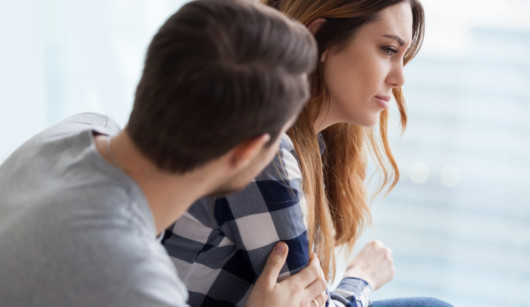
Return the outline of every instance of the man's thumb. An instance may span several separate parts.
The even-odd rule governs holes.
[[[287,257],[288,250],[288,246],[283,242],[278,242],[275,246],[270,254],[268,258],[264,269],[257,282],[266,282],[272,288],[277,282],[278,277]]]

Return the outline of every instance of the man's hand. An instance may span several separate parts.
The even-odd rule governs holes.
[[[395,272],[391,250],[382,243],[375,240],[366,244],[359,253],[348,266],[346,270],[345,277],[355,277],[363,279],[369,283],[372,287],[374,291],[388,282],[393,278]]]
[[[291,306],[312,307],[324,306],[328,296],[325,294],[326,282],[320,264],[316,255],[312,254],[308,266],[296,274],[287,278],[281,282],[277,282],[280,271],[284,264],[288,253],[288,246],[282,242],[278,242],[269,256],[263,272],[259,277],[251,293],[247,303],[247,307]]]

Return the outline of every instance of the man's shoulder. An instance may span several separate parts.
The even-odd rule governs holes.
[[[26,150],[30,147],[36,146],[39,147],[44,144],[61,142],[65,141],[69,142],[72,141],[76,142],[80,140],[83,145],[89,141],[87,131],[91,131],[97,134],[113,135],[118,133],[121,130],[117,123],[109,117],[101,114],[93,113],[81,113],[69,117],[49,127],[35,135],[24,143],[19,149],[22,148]],[[85,134],[87,135],[78,139],[79,134]],[[67,147],[70,148],[72,144],[69,143]],[[55,144],[53,147],[57,147]]]
[[[120,126],[110,117],[102,114],[96,113],[87,112],[83,113],[80,113],[69,117],[63,120],[51,128],[60,129],[76,129],[93,129],[99,133],[106,134],[114,134],[120,131]]]

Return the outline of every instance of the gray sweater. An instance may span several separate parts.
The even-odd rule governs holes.
[[[96,149],[93,139],[93,133],[113,135],[119,131],[118,126],[107,117],[96,114],[80,114],[58,124],[33,137],[12,154],[0,167],[0,305],[7,306],[186,306],[187,291],[177,276],[175,269],[165,250],[156,239],[154,220],[148,204],[141,190],[132,179],[102,158]]]

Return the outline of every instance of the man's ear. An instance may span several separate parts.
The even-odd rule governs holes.
[[[235,168],[239,168],[246,167],[255,157],[259,155],[262,150],[270,140],[270,135],[265,133],[255,137],[247,140],[240,144],[232,150],[231,159],[230,157],[231,166]]]
[[[308,30],[313,34],[313,37],[316,33],[326,21],[326,19],[324,18],[319,18],[312,20],[307,26]]]
[[[322,18],[318,18],[313,20],[307,25],[308,30],[313,34],[313,37],[321,27],[326,21],[326,19]],[[321,62],[325,62],[327,58],[327,54],[328,50],[326,49],[322,54],[321,58],[320,59]]]

